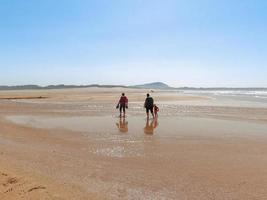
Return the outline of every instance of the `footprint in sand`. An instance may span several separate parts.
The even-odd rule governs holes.
[[[46,189],[46,187],[40,186],[36,186],[38,187],[34,187],[28,190],[28,192],[31,192],[35,190]]]
[[[2,176],[9,176],[5,173],[1,173]]]
[[[8,178],[6,182],[2,184],[2,185],[6,187],[6,186],[18,183],[18,182],[17,178],[13,177],[15,178]],[[8,175],[3,175],[6,176]]]
[[[17,178],[9,178],[8,177],[7,184],[16,184],[18,182]]]
[[[13,191],[13,188],[9,188],[9,189],[4,192],[4,193],[8,193]]]

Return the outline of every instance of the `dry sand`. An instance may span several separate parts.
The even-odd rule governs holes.
[[[130,100],[130,108],[126,119],[119,119],[115,106],[118,98],[123,89],[119,88],[111,89],[84,89],[0,92],[0,199],[16,200],[21,199],[171,199],[191,200],[222,199],[256,199],[263,200],[267,198],[267,106],[262,103],[215,99],[208,96],[199,96],[185,95],[180,93],[156,91],[153,96],[160,108],[159,119],[147,121],[142,106],[146,90],[127,90],[126,93]]]

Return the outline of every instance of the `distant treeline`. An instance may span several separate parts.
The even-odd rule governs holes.
[[[54,85],[43,86],[35,85],[28,85],[10,86],[0,86],[0,90],[31,90],[50,89],[62,89],[81,88],[90,88],[94,87],[101,88],[112,88],[119,87],[123,88],[148,89],[170,89],[172,88],[163,83],[159,82],[153,82],[155,83],[150,83],[142,85],[131,86],[119,85],[101,85],[97,84],[85,85],[64,85],[66,84]]]
[[[63,84],[59,85],[50,85],[46,86],[32,85],[28,85],[10,86],[0,86],[0,90],[34,90],[51,89],[63,89],[80,88],[88,88],[93,87],[104,88],[108,88],[121,87],[126,88],[126,86],[116,85],[100,85],[96,84],[90,85],[66,85]]]
[[[125,88],[146,89],[150,89],[171,90],[204,90],[202,91],[209,90],[248,90],[255,91],[260,90],[258,91],[266,90],[267,92],[267,88],[261,87],[263,88],[258,87],[252,88],[240,88],[220,87],[205,88],[201,87],[197,88],[198,87],[176,87],[178,88],[170,87],[163,83],[155,82],[157,83],[152,83],[141,85],[132,86],[116,85],[101,85],[97,84],[85,85],[63,85],[65,84],[55,85],[42,86],[36,85],[28,85],[8,86],[0,86],[0,90],[34,90],[55,89],[62,89],[83,88],[90,88],[94,87],[101,88],[114,88],[118,87]]]

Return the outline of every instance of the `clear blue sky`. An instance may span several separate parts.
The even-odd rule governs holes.
[[[267,87],[267,1],[262,0],[112,0],[7,0],[0,2],[0,85],[38,84],[42,85],[63,83],[68,84],[89,84],[93,83],[106,84],[123,84],[128,85],[156,81],[162,81],[174,86],[200,86],[255,87],[259,86]]]

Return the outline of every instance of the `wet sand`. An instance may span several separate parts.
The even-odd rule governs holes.
[[[182,94],[175,92],[155,92],[153,95],[160,108],[159,119],[146,121],[142,106],[145,90],[131,90],[127,91],[130,102],[127,118],[119,118],[115,109],[116,101],[122,89],[85,89],[6,92],[0,92],[0,98],[26,97],[22,99],[10,100],[4,99],[0,100],[0,199],[157,199],[194,199],[198,200],[215,199],[267,199],[267,105],[263,103],[235,100],[215,99],[208,96],[195,96]],[[43,96],[48,98],[42,99],[29,99],[29,97]]]

